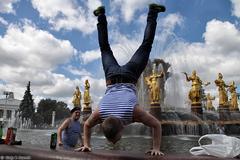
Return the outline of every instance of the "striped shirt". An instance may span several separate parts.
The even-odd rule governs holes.
[[[125,125],[129,124],[133,122],[133,111],[134,107],[138,104],[137,100],[136,91],[136,87],[134,84],[126,83],[118,83],[116,84],[107,86],[107,89],[105,95],[100,102],[99,107],[100,116],[102,121],[109,117],[109,116],[113,116],[117,117],[121,119],[124,125]]]

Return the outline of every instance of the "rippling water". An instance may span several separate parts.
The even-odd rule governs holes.
[[[91,143],[93,149],[117,150],[129,151],[144,152],[150,149],[152,141],[150,136],[123,136],[121,140],[114,145],[110,143],[102,136],[92,135]],[[165,136],[162,138],[162,142],[161,149],[164,153],[185,154],[189,154],[189,149],[194,146],[198,146],[197,141],[199,137],[197,136],[191,136],[185,135],[187,136],[180,135],[182,136]],[[51,130],[26,129],[22,130],[18,130],[17,133],[17,140],[22,140],[23,144],[23,145],[31,147],[49,148],[50,138],[51,133],[56,132],[56,130]]]

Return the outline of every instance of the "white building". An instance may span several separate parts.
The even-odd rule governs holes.
[[[14,93],[12,92],[4,92],[4,93],[6,96],[6,98],[2,99],[0,99],[0,123],[5,123],[3,124],[10,122],[14,119],[16,118],[16,114],[19,108],[19,106],[21,102],[21,100],[14,99]]]

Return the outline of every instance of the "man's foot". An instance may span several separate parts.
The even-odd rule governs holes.
[[[95,11],[94,9],[93,13],[96,17],[97,16],[104,14],[105,14],[105,7],[103,6],[98,7]]]
[[[149,5],[149,9],[153,9],[159,12],[165,12],[166,9],[165,6],[154,3],[150,4]]]

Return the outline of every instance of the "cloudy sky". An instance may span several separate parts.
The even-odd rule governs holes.
[[[89,79],[91,87],[90,93],[96,106],[104,93],[105,87],[105,82],[101,62],[97,38],[96,25],[97,22],[92,13],[95,8],[101,5],[106,6],[106,14],[108,19],[109,31],[109,37],[113,52],[120,64],[124,64],[131,56],[141,42],[146,21],[146,17],[148,9],[148,4],[152,2],[157,2],[166,6],[166,12],[159,14],[156,35],[150,59],[161,58],[172,64],[171,70],[174,76],[167,84],[167,89],[174,90],[173,86],[171,81],[175,80],[174,85],[179,84],[183,87],[179,90],[185,96],[190,87],[190,83],[185,82],[184,76],[181,72],[191,73],[194,68],[203,81],[209,81],[213,83],[204,89],[217,97],[217,90],[213,82],[217,77],[218,72],[222,72],[226,83],[230,83],[233,79],[239,86],[240,79],[240,0],[157,0],[54,0],[0,0],[0,93],[6,90],[14,92],[17,99],[22,99],[28,81],[31,81],[31,90],[36,103],[43,98],[50,98],[63,101],[72,107],[71,100],[72,95],[75,88],[78,85],[83,92],[85,79]]]

